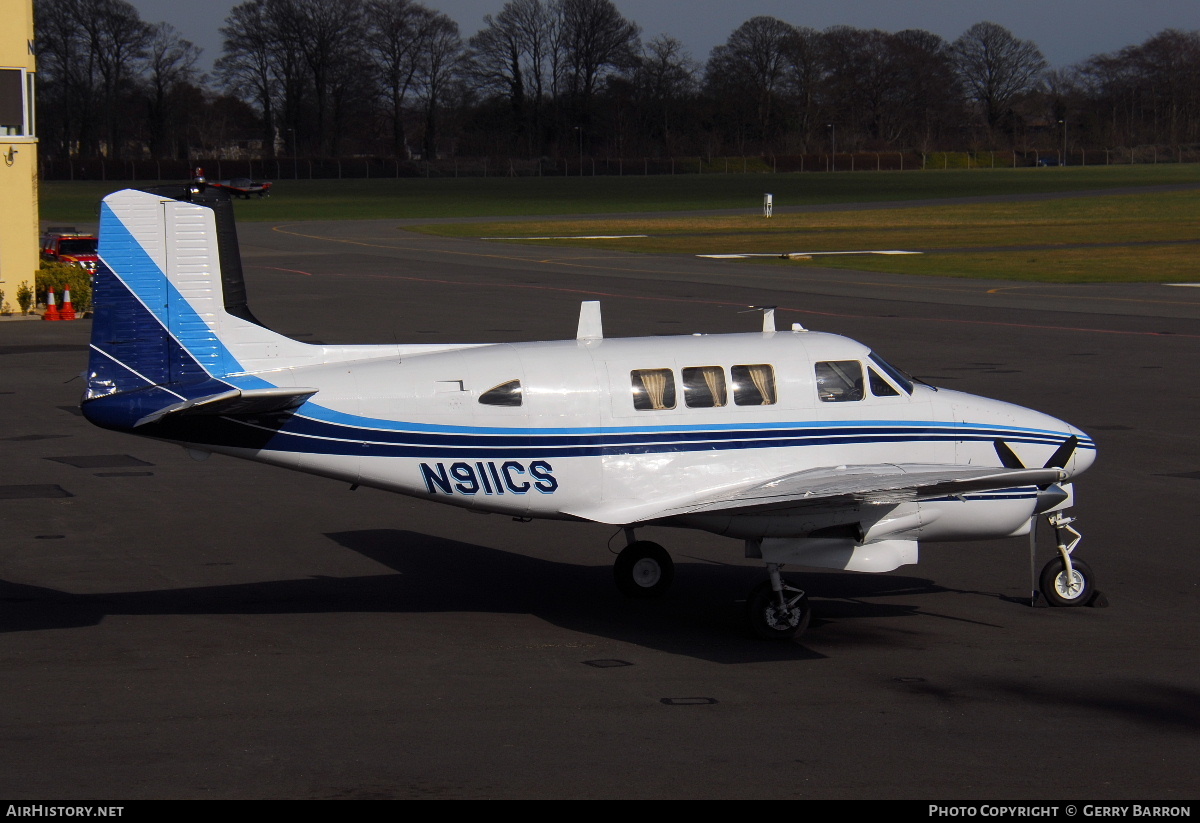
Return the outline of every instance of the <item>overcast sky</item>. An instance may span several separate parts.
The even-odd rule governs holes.
[[[1053,68],[1064,68],[1096,54],[1112,52],[1141,42],[1165,29],[1200,30],[1200,0],[965,0],[613,0],[626,18],[640,25],[645,40],[667,33],[682,42],[695,60],[704,63],[713,47],[724,42],[735,28],[753,16],[766,15],[819,30],[836,25],[887,30],[922,29],[953,41],[974,23],[988,20],[1008,28],[1016,37],[1036,42]],[[207,0],[203,3],[180,0],[130,0],[147,23],[169,22],[186,38],[204,49],[201,65],[207,69],[220,54],[221,40],[218,30],[236,0]],[[458,23],[464,39],[480,30],[485,14],[497,14],[506,0],[425,0],[424,5],[446,14]]]

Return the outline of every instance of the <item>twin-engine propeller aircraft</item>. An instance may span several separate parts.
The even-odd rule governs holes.
[[[765,638],[792,638],[809,623],[808,597],[779,575],[784,564],[883,573],[917,561],[919,541],[958,541],[1026,535],[1042,514],[1058,529],[1059,551],[1040,576],[1041,590],[1049,604],[1084,605],[1095,593],[1091,569],[1071,555],[1079,538],[1063,511],[1074,502],[1070,480],[1093,463],[1096,446],[1084,432],[1050,416],[1011,404],[920,384],[853,339],[802,329],[776,330],[772,310],[755,333],[616,339],[604,338],[598,302],[583,302],[575,340],[500,344],[343,346],[304,344],[266,329],[248,310],[230,200],[225,193],[197,184],[116,192],[103,199],[92,342],[83,414],[98,426],[180,444],[195,454],[221,453],[467,508],[528,518],[592,521],[621,527],[628,542],[613,566],[618,587],[630,597],[662,595],[672,582],[673,562],[662,546],[637,538],[637,528],[650,525],[699,529],[741,540],[747,557],[762,559],[769,576],[747,598],[751,625]]]

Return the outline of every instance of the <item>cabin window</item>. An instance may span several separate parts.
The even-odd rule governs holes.
[[[735,404],[740,406],[753,405],[770,405],[776,402],[775,380],[773,366],[765,364],[755,364],[753,365],[736,365],[731,368]]]
[[[856,360],[819,362],[815,364],[816,381],[819,399],[823,402],[837,402],[860,401],[863,396],[863,376],[861,363]]]
[[[691,408],[707,408],[724,406],[727,402],[726,382],[723,368],[719,366],[705,366],[682,368],[685,405]]]
[[[676,408],[676,391],[672,369],[646,369],[631,371],[631,378],[634,406],[638,410],[662,410]]]
[[[869,383],[872,395],[878,397],[899,396],[899,392],[872,368],[868,367]]]
[[[515,407],[522,405],[522,388],[520,379],[515,379],[500,384],[486,391],[478,397],[478,402],[485,405]]]

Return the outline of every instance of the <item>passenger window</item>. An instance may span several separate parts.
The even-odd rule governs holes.
[[[773,366],[765,364],[736,365],[731,368],[735,404],[740,406],[753,405],[770,405],[776,402],[775,380]]]
[[[863,382],[862,367],[860,361],[831,361],[815,363],[816,380],[819,399],[823,402],[836,402],[859,401],[863,396]]]
[[[493,387],[479,396],[478,402],[485,405],[514,407],[522,405],[522,388],[520,380],[511,380]]]
[[[648,369],[631,371],[631,377],[634,406],[636,410],[662,410],[676,408],[676,392],[672,369]]]
[[[871,393],[876,397],[899,396],[899,392],[894,388],[880,375],[873,369],[868,367],[869,378]]]
[[[726,383],[723,368],[719,366],[682,368],[682,376],[686,406],[692,408],[707,408],[725,406],[727,401]]]

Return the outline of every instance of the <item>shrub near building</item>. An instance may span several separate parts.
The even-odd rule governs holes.
[[[92,275],[88,270],[76,265],[48,262],[44,261],[36,275],[36,293],[38,303],[46,303],[48,291],[54,290],[57,302],[61,305],[65,289],[70,289],[72,304],[78,315],[91,311],[92,295]]]

